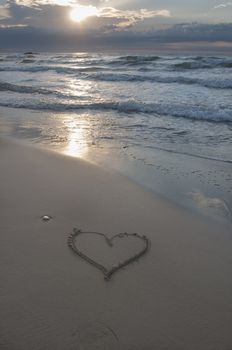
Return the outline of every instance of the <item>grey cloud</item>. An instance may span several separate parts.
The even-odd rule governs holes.
[[[10,19],[5,18],[4,25],[11,25],[18,24],[49,28],[50,27],[59,29],[72,27],[75,24],[70,22],[69,17],[70,12],[77,0],[8,0],[8,11]],[[164,9],[159,11],[145,9],[135,10],[119,10],[112,7],[103,7],[105,6],[99,8],[98,17],[89,19],[82,23],[82,27],[86,29],[86,22],[91,30],[95,25],[99,28],[110,30],[117,30],[131,27],[137,23],[149,18],[162,17],[170,17],[170,12]],[[100,3],[104,5],[106,0],[96,0],[96,4]],[[84,0],[83,3],[87,6],[88,1]],[[81,2],[78,0],[78,5]],[[64,4],[70,4],[65,6]]]
[[[91,5],[97,7],[103,6],[109,1],[105,0],[78,0],[78,3],[82,5],[87,6]]]
[[[166,41],[225,41],[232,41],[232,23],[212,24],[203,24],[193,23],[191,24],[185,23],[181,24],[177,24],[172,27],[156,32],[156,38],[163,39]]]
[[[45,5],[39,8],[35,7],[30,7],[16,4],[14,1],[9,1],[8,5],[9,17],[1,20],[0,24],[5,25],[23,25],[35,27],[48,28],[66,29],[70,27],[71,24],[69,20],[67,20],[70,9],[69,7],[54,6],[50,5]]]
[[[101,29],[97,30],[91,29],[87,29],[83,32],[79,32],[74,29],[68,31],[60,30],[49,30],[38,28],[29,27],[21,28],[0,28],[0,49],[6,49],[43,50],[64,51],[87,50],[107,48],[157,48],[166,45],[183,47],[188,43],[192,47],[200,42],[204,43],[201,47],[204,51],[207,46],[207,41],[211,47],[214,43],[225,42],[229,44],[221,44],[222,48],[227,46],[231,53],[232,48],[232,23],[226,24],[211,25],[195,24],[182,24],[176,25],[168,29],[156,31],[136,32],[132,30],[116,31],[113,22],[109,27],[107,32],[103,34]]]
[[[13,24],[14,18],[16,24],[24,20],[23,24],[34,24],[39,25],[39,21],[41,21],[41,26],[52,27],[54,26],[56,21],[53,19],[58,17],[60,22],[57,23],[59,29],[60,25],[68,26],[68,19],[67,12],[79,4],[86,5],[96,5],[98,8],[98,17],[102,19],[102,25],[103,27],[112,25],[112,21],[114,27],[123,28],[130,27],[138,22],[140,22],[147,18],[162,17],[170,17],[170,13],[167,9],[155,10],[142,9],[138,10],[120,10],[113,7],[105,7],[107,0],[64,0],[9,0],[8,4],[12,19],[11,23],[7,24]],[[62,11],[66,16],[66,21],[62,19]],[[26,21],[26,17],[33,17],[32,21]],[[97,24],[100,24],[99,20]],[[90,25],[92,24],[88,21]]]
[[[6,6],[0,6],[0,49],[9,48],[15,49],[36,50],[83,50],[106,47],[110,48],[117,47],[154,47],[167,44],[205,42],[227,42],[229,46],[232,42],[232,23],[215,24],[183,23],[175,25],[170,25],[161,30],[157,30],[156,21],[152,22],[153,29],[148,29],[147,25],[141,26],[142,21],[147,20],[159,16],[164,16],[158,18],[159,20],[170,14],[164,10],[157,11],[151,10],[118,10],[112,7],[106,7],[104,3],[99,17],[90,18],[79,25],[68,20],[69,13],[71,9],[71,6],[47,5],[41,5],[32,7],[19,4],[20,0],[17,3],[13,0],[9,0]],[[87,1],[83,0],[83,4],[88,5]]]
[[[136,11],[132,11],[124,10],[124,11],[116,9],[112,7],[105,7],[100,10],[100,16],[104,18],[113,18],[117,19],[118,23],[119,24],[115,24],[115,26],[120,27],[130,27],[137,23],[137,22],[142,21],[147,18],[153,18],[159,16],[166,17],[170,17],[171,15],[169,11],[164,9],[165,10],[160,10],[156,11],[152,10],[142,9]]]
[[[222,3],[218,5],[214,6],[214,9],[221,9],[226,8],[230,6],[232,6],[232,2],[228,2],[226,3]]]

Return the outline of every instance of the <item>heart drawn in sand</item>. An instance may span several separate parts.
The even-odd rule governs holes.
[[[113,274],[129,264],[134,262],[147,253],[150,244],[148,239],[145,235],[141,235],[137,233],[119,233],[110,238],[104,234],[99,232],[84,232],[75,228],[74,228],[72,233],[69,235],[67,243],[70,248],[79,256],[93,266],[100,270],[103,274],[105,279],[109,281]],[[142,242],[142,245],[137,252],[133,254],[116,264],[115,264],[108,268],[102,263],[99,262],[88,254],[82,251],[78,245],[77,238],[81,235],[85,235],[87,234],[101,236],[105,241],[109,248],[113,248],[115,239],[120,239],[127,238],[139,240]]]

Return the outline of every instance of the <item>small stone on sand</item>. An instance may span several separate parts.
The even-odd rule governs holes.
[[[52,217],[47,215],[43,215],[45,216],[42,216],[42,220],[45,221],[49,221]]]

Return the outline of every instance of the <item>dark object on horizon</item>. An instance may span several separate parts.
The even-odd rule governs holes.
[[[25,51],[24,55],[34,55],[38,54],[38,53],[30,51],[26,52]]]

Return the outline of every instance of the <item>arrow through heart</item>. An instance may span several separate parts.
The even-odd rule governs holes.
[[[141,257],[147,253],[150,245],[150,243],[148,239],[145,235],[141,235],[137,233],[129,233],[125,232],[123,233],[119,233],[115,235],[110,238],[106,235],[102,233],[98,232],[92,232],[82,231],[74,228],[72,233],[69,236],[67,241],[68,245],[73,251],[75,253],[84,260],[98,269],[103,273],[105,279],[109,281],[113,274],[121,269],[126,266],[136,261]],[[114,242],[118,239],[122,240],[122,243],[124,238],[128,238],[141,241],[142,245],[137,252],[129,256],[122,261],[115,264],[108,268],[102,263],[98,261],[92,257],[86,252],[82,250],[78,245],[78,238],[82,235],[89,235],[87,234],[99,236],[104,239],[108,247],[112,249],[114,246]]]

